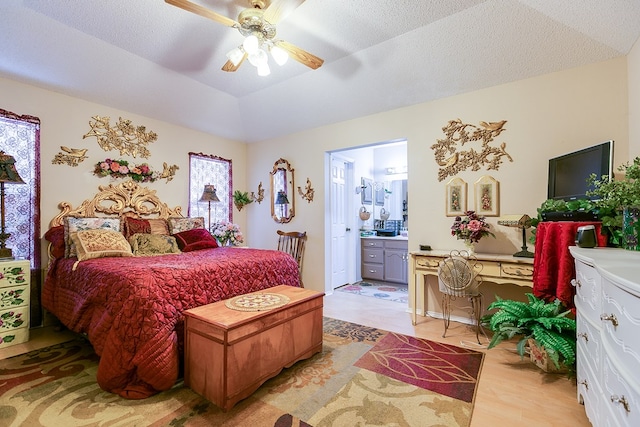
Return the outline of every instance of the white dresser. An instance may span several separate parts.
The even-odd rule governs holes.
[[[0,262],[0,349],[28,341],[29,337],[30,286],[30,260],[4,260]]]
[[[576,278],[573,283],[576,288],[575,302],[577,313],[577,388],[578,400],[584,404],[587,416],[594,426],[640,426],[640,252],[609,248],[590,249],[570,247],[570,251],[576,262]]]

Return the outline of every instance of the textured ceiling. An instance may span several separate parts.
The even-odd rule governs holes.
[[[255,142],[345,120],[626,55],[640,35],[640,0],[307,0],[277,26],[278,36],[326,60],[316,71],[291,60],[281,68],[273,63],[271,76],[258,77],[254,67],[245,62],[236,73],[222,72],[226,52],[240,44],[243,38],[238,31],[157,0],[1,0],[0,11],[0,75],[109,106],[240,141]],[[249,4],[248,0],[192,0],[233,20]]]

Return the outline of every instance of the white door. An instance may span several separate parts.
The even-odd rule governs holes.
[[[348,257],[348,242],[349,230],[346,218],[347,207],[346,190],[347,179],[346,174],[347,169],[345,160],[331,154],[331,165],[330,169],[331,177],[331,256],[331,264],[332,268],[331,275],[331,285],[333,289],[348,283],[348,274],[347,267],[350,257]]]

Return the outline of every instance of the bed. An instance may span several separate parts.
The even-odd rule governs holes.
[[[100,357],[97,380],[101,388],[127,398],[139,399],[148,397],[173,386],[182,373],[183,353],[183,310],[282,284],[300,287],[297,263],[290,255],[279,251],[247,248],[203,246],[200,242],[183,242],[182,250],[172,250],[166,253],[145,255],[145,251],[130,255],[87,256],[85,244],[78,236],[114,236],[127,230],[94,230],[69,232],[69,223],[92,219],[132,224],[178,220],[182,217],[180,207],[172,209],[158,199],[155,192],[131,180],[117,185],[99,186],[99,193],[76,208],[65,202],[60,204],[61,212],[51,222],[51,227],[45,236],[49,242],[50,259],[43,287],[42,299],[43,307],[58,318],[63,325],[73,331],[85,334]],[[133,226],[135,233],[129,233],[127,242],[133,246],[135,238],[152,238],[156,234],[169,241],[164,233],[140,233]],[[178,231],[174,228],[177,243],[181,234],[188,234],[190,230]],[[76,243],[77,253],[69,252],[69,243]],[[190,233],[207,231],[196,227]]]

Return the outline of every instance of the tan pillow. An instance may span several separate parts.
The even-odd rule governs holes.
[[[104,217],[64,217],[64,224],[65,256],[67,258],[76,256],[76,250],[75,245],[71,239],[71,234],[82,230],[99,229],[110,230],[120,232],[121,230],[121,225],[120,218]]]
[[[177,217],[169,217],[168,220],[170,234],[174,234],[189,230],[194,229],[204,228],[204,217],[193,217],[189,218]]]
[[[137,233],[130,237],[129,241],[131,245],[132,251],[135,256],[146,256],[181,253],[177,243],[175,237],[166,235],[156,234]]]
[[[122,233],[110,230],[100,229],[93,229],[80,231],[71,234],[71,238],[76,248],[78,261],[104,257],[129,257],[133,256],[131,247],[122,234]]]

